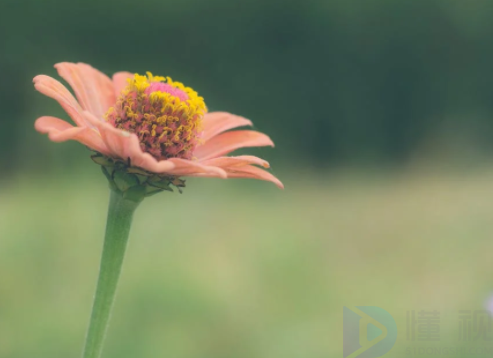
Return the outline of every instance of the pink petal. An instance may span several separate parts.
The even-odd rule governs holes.
[[[87,110],[96,116],[97,118],[102,119],[106,111],[115,104],[116,98],[114,91],[113,82],[105,75],[99,71],[88,65],[83,63],[69,63],[65,62],[56,64],[55,67],[58,71],[59,75],[69,83],[73,89],[83,109]]]
[[[273,182],[277,186],[282,189],[284,189],[284,185],[274,176],[270,173],[260,168],[251,165],[247,165],[237,168],[224,168],[227,173],[227,178],[247,178],[263,180]],[[189,176],[198,177],[215,177],[215,175],[207,174],[193,174]]]
[[[260,168],[253,166],[249,165],[238,168],[230,169],[226,169],[228,174],[228,178],[249,178],[263,180],[273,182],[277,186],[282,189],[284,189],[284,186],[280,180],[270,173]]]
[[[175,163],[175,169],[168,171],[169,174],[177,176],[189,176],[189,175],[202,173],[217,177],[226,178],[227,176],[226,172],[222,169],[215,166],[204,165],[204,164],[194,161],[178,158],[171,158],[168,161]]]
[[[225,132],[214,137],[200,146],[195,150],[194,155],[201,161],[224,155],[229,153],[237,149],[245,147],[274,146],[274,144],[268,136],[259,132],[248,130],[240,130],[236,131]]]
[[[203,141],[207,141],[218,134],[227,130],[243,126],[251,126],[252,122],[245,118],[225,112],[213,112],[205,114],[203,121],[204,129],[202,137]]]
[[[98,128],[103,141],[109,149],[109,156],[126,162],[130,159],[131,165],[147,170],[147,171],[162,174],[167,174],[175,168],[175,164],[170,160],[160,161],[157,160],[151,155],[142,151],[137,137],[136,135],[116,128],[109,124],[110,123],[100,121],[89,112],[85,111],[84,114],[88,121]]]
[[[121,92],[125,87],[128,84],[127,79],[135,77],[133,76],[135,75],[129,72],[118,72],[113,75],[113,82],[114,90],[116,98],[118,97]]]
[[[55,117],[48,116],[44,116],[39,118],[35,121],[35,128],[38,132],[46,134],[51,131],[55,131],[60,132],[71,128],[75,128],[74,126],[63,120]]]
[[[47,133],[50,139],[55,142],[61,142],[69,140],[76,140],[94,150],[107,155],[109,152],[106,146],[102,140],[99,134],[96,130],[89,127],[75,127],[68,123],[58,118],[49,116],[45,116],[37,119],[35,123],[35,129],[42,133]]]
[[[46,75],[38,75],[33,80],[35,88],[43,94],[56,100],[69,115],[78,126],[87,126],[88,124],[85,120],[82,114],[82,109],[79,104],[69,91],[58,81]]]
[[[251,164],[258,165],[266,168],[270,167],[268,162],[262,159],[255,156],[243,155],[244,156],[228,157],[221,157],[205,160],[201,162],[201,164],[214,166],[219,167],[225,169],[230,168],[239,167]]]

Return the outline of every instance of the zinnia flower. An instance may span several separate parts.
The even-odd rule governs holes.
[[[77,99],[58,81],[46,75],[39,75],[34,78],[35,88],[43,94],[56,100],[74,121],[75,126],[59,118],[48,116],[39,117],[34,124],[37,131],[47,134],[53,142],[76,140],[99,153],[95,158],[99,164],[119,165],[129,172],[158,176],[171,180],[184,176],[232,178],[251,178],[270,181],[283,188],[282,183],[274,176],[260,167],[269,168],[268,162],[255,156],[245,155],[231,157],[226,155],[237,149],[245,147],[274,146],[272,140],[263,133],[251,130],[231,130],[238,127],[253,125],[248,119],[225,112],[208,113],[203,98],[190,88],[167,77],[154,76],[148,72],[146,76],[124,72],[115,73],[112,79],[87,64],[61,63],[54,65],[60,76],[70,84]]]
[[[282,183],[274,176],[260,167],[269,168],[269,163],[257,157],[246,155],[232,157],[224,156],[237,149],[245,147],[273,146],[273,142],[264,134],[250,130],[231,130],[240,127],[253,125],[250,121],[242,117],[223,112],[208,113],[203,98],[190,88],[167,77],[154,76],[148,72],[146,76],[124,72],[115,73],[112,80],[87,64],[60,63],[55,66],[61,76],[69,83],[76,95],[77,101],[66,87],[51,77],[41,75],[34,77],[35,89],[56,100],[74,121],[75,126],[59,118],[44,116],[36,120],[35,127],[39,132],[46,133],[52,141],[59,142],[75,139],[96,152],[91,158],[100,165],[110,184],[110,196],[105,236],[97,286],[83,354],[83,358],[96,358],[100,357],[125,253],[134,211],[146,196],[170,189],[171,184],[179,189],[184,186],[182,176],[218,177],[223,178],[251,178],[270,181],[283,188]]]

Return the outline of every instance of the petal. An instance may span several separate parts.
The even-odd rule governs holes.
[[[206,165],[210,165],[218,167],[225,169],[226,168],[232,168],[239,167],[251,164],[258,165],[266,168],[270,167],[268,162],[262,159],[255,156],[243,155],[244,156],[228,157],[221,157],[205,160],[200,163]]]
[[[69,140],[76,140],[94,150],[106,155],[108,155],[109,151],[96,130],[89,127],[75,127],[68,123],[56,117],[45,116],[37,119],[35,123],[35,129],[42,133],[47,133],[50,139],[55,142],[61,142]]]
[[[87,126],[88,124],[85,120],[82,114],[82,109],[79,104],[73,96],[67,89],[67,88],[58,81],[46,75],[38,75],[33,80],[35,88],[41,93],[56,100],[69,115],[78,126]]]
[[[46,134],[51,132],[49,131],[56,131],[60,132],[71,128],[75,128],[74,126],[63,120],[55,117],[48,116],[44,116],[39,118],[35,121],[35,128],[38,132]]]
[[[217,135],[195,150],[194,155],[201,161],[224,155],[229,153],[237,149],[245,147],[274,146],[274,144],[268,136],[259,132],[248,130],[240,130],[234,131],[227,132]]]
[[[226,172],[222,169],[214,166],[205,165],[196,161],[194,161],[178,158],[170,158],[168,161],[175,163],[175,168],[167,173],[178,176],[186,176],[194,174],[198,174],[202,173],[217,177],[226,178],[227,176]]]
[[[251,126],[252,122],[245,118],[225,112],[213,112],[205,114],[203,121],[204,129],[202,137],[203,141],[207,141],[218,134],[227,130],[242,126]]]
[[[227,178],[247,178],[263,180],[273,182],[277,186],[282,189],[284,189],[284,185],[272,174],[260,168],[251,165],[248,165],[237,168],[224,168],[227,173]],[[215,175],[205,174],[193,174],[189,176],[198,177],[215,177]]]
[[[277,186],[282,189],[284,189],[284,186],[280,180],[270,173],[260,168],[251,165],[247,165],[239,168],[230,169],[226,169],[228,174],[228,178],[249,178],[263,180],[273,182]]]
[[[105,75],[99,71],[88,65],[83,63],[69,63],[65,62],[56,64],[55,67],[58,71],[59,75],[67,81],[73,89],[77,98],[83,109],[89,111],[98,118],[102,119],[106,111],[115,104],[116,98],[114,91],[113,82]]]
[[[124,89],[127,84],[127,79],[135,77],[133,76],[135,75],[129,72],[118,72],[113,75],[113,82],[115,97],[117,98],[122,90]]]
[[[84,114],[88,121],[98,128],[103,141],[109,149],[109,156],[120,159],[123,161],[130,161],[133,166],[139,167],[148,171],[161,174],[166,174],[175,168],[175,164],[171,161],[167,160],[161,161],[156,160],[153,156],[148,153],[142,152],[138,139],[136,135],[113,127],[109,123],[100,121],[89,112],[85,111]]]
[[[101,121],[88,112],[84,110],[84,114],[87,120],[98,129],[101,135],[103,142],[105,143],[113,157],[117,158],[121,158],[123,160],[127,160],[128,156],[124,152],[126,146],[124,142],[130,138],[131,134],[127,132],[122,131],[115,128],[109,124]]]

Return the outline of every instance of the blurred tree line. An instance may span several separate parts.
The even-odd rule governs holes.
[[[2,116],[0,123],[0,168],[27,166],[41,167],[44,159],[59,155],[66,161],[80,153],[69,144],[64,144],[66,151],[33,132],[33,121],[40,115],[58,115],[67,118],[53,101],[34,92],[31,81],[36,74],[56,75],[53,63],[64,61],[86,62],[108,74],[121,70],[168,75],[194,88],[205,98],[210,110],[224,110],[243,115],[253,120],[258,129],[271,135],[278,148],[265,154],[266,158],[289,165],[294,159],[316,167],[356,163],[404,163],[423,151],[427,153],[451,147],[451,156],[472,148],[479,153],[492,153],[491,139],[493,132],[493,103],[491,99],[493,51],[492,1],[488,0],[212,0],[123,0],[75,1],[3,0],[0,4],[0,104]]]

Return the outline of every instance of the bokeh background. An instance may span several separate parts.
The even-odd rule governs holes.
[[[277,148],[248,150],[270,161],[273,171],[286,185],[284,192],[269,183],[244,180],[188,180],[184,195],[164,193],[146,200],[137,212],[104,355],[108,358],[152,357],[203,358],[342,358],[343,306],[379,306],[394,315],[399,331],[398,341],[387,357],[430,356],[408,348],[457,348],[449,357],[490,357],[493,342],[459,340],[459,310],[482,310],[493,289],[493,90],[493,29],[491,0],[207,0],[74,1],[1,0],[0,7],[0,358],[77,357],[81,351],[94,291],[108,199],[107,183],[83,146],[76,143],[55,144],[33,130],[33,121],[42,114],[68,118],[54,101],[35,92],[31,80],[37,74],[57,76],[52,64],[63,61],[88,62],[108,75],[123,70],[167,75],[196,89],[205,99],[209,109],[233,112],[254,120],[256,129],[270,134]],[[414,342],[406,340],[406,311],[435,310],[441,312],[440,342]]]

